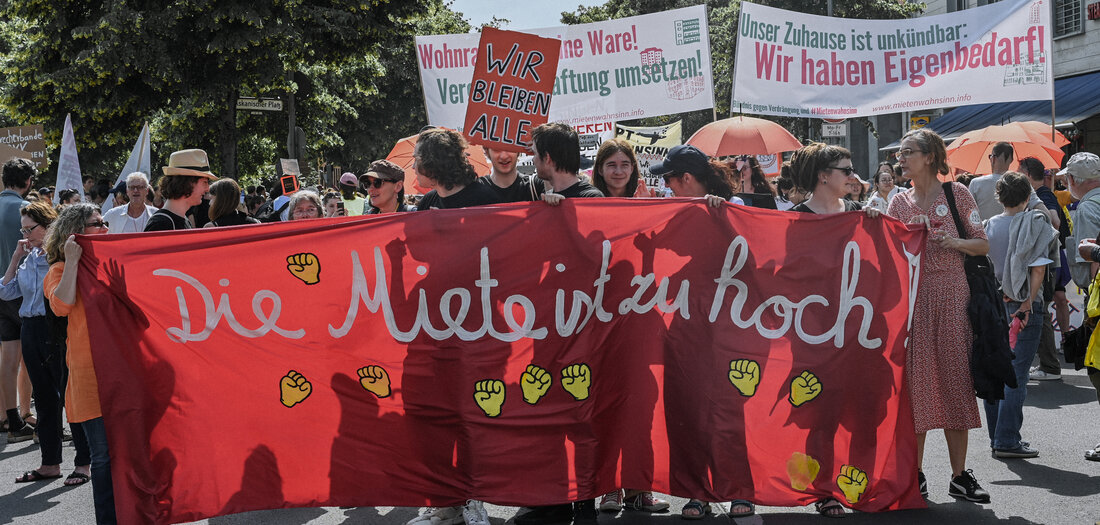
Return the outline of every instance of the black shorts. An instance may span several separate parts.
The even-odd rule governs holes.
[[[19,309],[23,298],[21,298],[10,301],[0,300],[0,341],[4,342],[11,341],[20,341],[21,319],[19,316]]]

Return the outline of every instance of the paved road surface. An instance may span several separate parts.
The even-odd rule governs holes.
[[[1042,454],[1033,460],[995,460],[990,457],[985,429],[972,430],[968,465],[992,495],[993,503],[987,506],[957,502],[946,495],[949,473],[943,434],[929,433],[926,467],[931,495],[929,509],[875,514],[851,514],[844,523],[909,524],[940,523],[963,524],[1059,524],[1090,525],[1100,522],[1100,462],[1084,461],[1083,451],[1100,441],[1100,410],[1095,393],[1084,373],[1066,370],[1061,382],[1030,383],[1025,416],[1024,435]],[[0,444],[0,523],[63,524],[92,523],[91,485],[69,489],[60,482],[15,485],[12,481],[21,473],[38,465],[38,448],[30,441],[13,445]],[[247,513],[211,519],[201,523],[220,525],[261,523],[278,525],[331,524],[362,524],[401,525],[414,516],[417,509],[380,507],[347,509],[331,508],[290,509]],[[785,525],[825,523],[809,508],[759,508],[757,516],[733,520],[721,514],[696,523],[709,524],[721,523]],[[601,515],[600,522],[610,524],[668,525],[682,523],[677,512],[686,500],[672,497],[674,513],[650,516],[631,512]],[[518,509],[489,506],[494,525],[508,524]],[[71,465],[74,451],[69,445],[65,449],[65,465]]]

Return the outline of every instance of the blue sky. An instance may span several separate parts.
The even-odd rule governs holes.
[[[462,13],[475,27],[479,27],[494,16],[510,20],[510,23],[501,28],[519,30],[558,26],[560,25],[560,12],[565,11],[574,11],[580,5],[590,6],[603,4],[605,1],[581,0],[452,0],[451,9]]]

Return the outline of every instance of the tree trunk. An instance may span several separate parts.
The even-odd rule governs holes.
[[[238,90],[230,90],[227,94],[225,102],[226,106],[219,123],[219,141],[221,164],[221,171],[218,175],[234,179],[238,179],[237,170],[237,139],[236,116],[236,106],[238,95]]]

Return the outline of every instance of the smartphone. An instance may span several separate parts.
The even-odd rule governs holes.
[[[346,210],[345,205],[343,201],[339,201],[337,204],[337,211],[336,215],[341,216],[345,216],[346,214]]]

